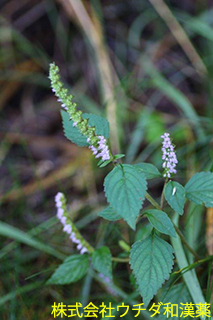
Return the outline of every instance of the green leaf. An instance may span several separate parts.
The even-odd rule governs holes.
[[[98,165],[100,168],[104,167],[111,163],[113,161],[111,160],[107,160],[105,161],[101,161],[100,165],[99,163]]]
[[[106,118],[93,114],[84,113],[83,116],[82,114],[83,119],[87,119],[89,120],[88,123],[89,126],[93,126],[95,127],[95,131],[96,135],[100,135],[106,137],[104,138],[109,138],[109,123]]]
[[[157,235],[153,234],[143,240],[136,242],[132,247],[130,255],[130,264],[137,281],[139,287],[139,291],[143,299],[145,306],[147,306],[153,297],[157,292],[164,282],[164,281],[168,279],[172,269],[173,265],[173,250],[171,246],[165,241],[160,238]]]
[[[153,226],[155,228],[160,232],[171,236],[174,237],[176,237],[176,233],[172,223],[170,219],[166,213],[162,211],[154,209],[152,209],[145,212],[145,214],[149,221]]]
[[[153,227],[148,221],[147,224],[141,226],[140,224],[140,227],[135,234],[135,242],[141,240],[145,239],[152,231],[153,229]]]
[[[120,164],[113,169],[106,177],[104,181],[105,192],[107,199],[110,204],[121,217],[129,224],[132,229],[135,229],[135,224],[144,200],[147,187],[147,183],[144,174],[140,170],[133,166],[125,164],[123,165]]]
[[[118,214],[116,212],[112,207],[108,206],[99,213],[98,212],[98,216],[99,216],[107,220],[112,221],[116,221],[121,219],[122,217]]]
[[[153,165],[148,163],[142,163],[144,162],[133,165],[136,167],[144,173],[147,180],[150,180],[154,178],[160,177],[162,176],[158,169]]]
[[[76,282],[82,278],[86,273],[88,268],[89,262],[89,258],[88,254],[79,255],[77,254],[78,255],[73,255],[65,259],[63,263],[58,267],[51,277],[47,282],[47,284],[60,284],[60,285],[72,283]]]
[[[125,154],[116,154],[114,157],[115,160],[125,157]]]
[[[146,138],[149,143],[151,143],[163,134],[165,131],[164,121],[163,116],[158,113],[154,112],[150,113],[149,113],[147,121],[145,124],[145,126]]]
[[[70,118],[67,112],[62,110],[61,111],[62,121],[65,137],[69,140],[81,147],[88,146],[90,145],[87,142],[87,138],[83,135],[81,133],[78,129],[77,127],[73,127],[73,122]]]
[[[166,200],[173,210],[177,212],[178,214],[182,215],[184,211],[185,195],[185,190],[183,186],[177,182],[171,181],[169,181],[166,185],[164,192],[164,193]]]
[[[92,257],[92,263],[95,270],[103,274],[107,277],[111,279],[112,279],[112,259],[111,261],[112,256],[110,251],[108,247],[104,246],[102,247],[97,249],[93,252]]]
[[[179,303],[186,304],[192,302],[192,300],[188,291],[184,283],[180,283],[176,285],[174,285],[170,288],[166,287],[161,289],[163,290],[160,293],[159,298],[160,302],[165,303],[163,304],[169,303],[173,304],[178,305],[179,312],[177,317],[175,317],[175,319],[183,319],[183,318],[183,314],[180,318],[180,316],[183,310],[179,309],[185,307]],[[168,317],[167,316],[162,314],[166,311],[162,307],[162,311],[158,318],[158,320],[170,319],[174,319],[173,318],[170,313]],[[184,317],[187,320],[192,319],[189,315],[188,317]],[[176,310],[174,306],[174,314]]]
[[[213,173],[211,172],[199,172],[201,173],[196,173],[188,182],[185,187],[186,195],[187,198],[196,204],[205,204],[206,207],[213,207]]]

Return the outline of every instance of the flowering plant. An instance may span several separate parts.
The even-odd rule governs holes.
[[[87,273],[90,259],[93,268],[101,280],[105,279],[105,283],[111,283],[111,293],[113,289],[113,268],[116,263],[129,263],[132,271],[131,281],[135,289],[141,294],[144,305],[147,306],[167,279],[170,284],[177,280],[176,275],[182,275],[184,280],[183,300],[192,299],[194,303],[203,303],[210,298],[204,295],[199,284],[196,273],[192,269],[197,266],[212,260],[212,256],[200,257],[188,243],[179,227],[179,216],[184,214],[186,200],[198,205],[203,205],[207,207],[213,207],[213,172],[199,172],[192,176],[184,187],[173,179],[177,171],[176,167],[178,163],[174,146],[168,133],[162,134],[162,174],[154,165],[147,163],[125,164],[120,161],[124,154],[113,155],[110,149],[108,140],[109,136],[109,125],[106,119],[92,114],[85,114],[76,109],[76,103],[72,102],[72,97],[64,87],[59,75],[59,68],[54,64],[50,64],[50,73],[51,87],[63,109],[61,112],[65,135],[71,141],[81,147],[88,147],[99,161],[98,166],[102,167],[112,164],[113,168],[104,179],[104,189],[108,205],[98,216],[113,222],[123,219],[133,231],[141,219],[147,218],[150,226],[144,233],[141,239],[132,244],[122,242],[123,253],[118,257],[113,257],[109,248],[105,246],[94,248],[84,239],[72,221],[66,207],[66,198],[60,191],[55,198],[57,210],[57,216],[63,226],[63,231],[67,233],[72,242],[76,244],[80,254],[70,256],[61,264],[48,281],[49,284],[66,284],[78,281]],[[164,179],[164,186],[160,204],[149,194],[147,181],[155,178]],[[143,209],[144,199],[150,203],[150,207]],[[188,260],[189,254],[194,257],[195,262],[189,264]],[[175,272],[172,273],[173,266],[176,258]],[[172,290],[167,286],[167,290]]]

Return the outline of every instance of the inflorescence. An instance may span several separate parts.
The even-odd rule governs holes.
[[[114,285],[113,281],[108,277],[101,273],[99,273],[99,276],[104,283],[107,290],[111,295],[117,297],[118,295],[116,291],[115,291],[113,287]]]
[[[172,143],[170,138],[170,134],[169,133],[165,133],[160,137],[163,139],[162,146],[162,160],[164,161],[162,165],[163,169],[164,167],[164,172],[163,176],[167,178],[170,178],[172,174],[176,174],[177,172],[177,170],[175,168],[178,162],[175,151],[175,147]]]
[[[92,151],[96,158],[100,158],[101,156],[102,161],[110,160],[110,158],[109,149],[107,145],[106,140],[104,137],[105,136],[98,136],[99,140],[98,143],[98,147],[96,148],[92,145],[89,146],[89,149]],[[87,142],[89,142],[89,139],[87,139]]]
[[[66,210],[66,201],[65,197],[63,193],[59,192],[55,197],[55,201],[57,209],[57,216],[63,226],[63,231],[69,234],[69,238],[71,239],[73,243],[77,244],[77,248],[80,252],[82,254],[93,251],[93,249],[81,235],[69,217]]]
[[[69,114],[70,118],[73,122],[73,127],[77,127],[82,134],[87,137],[87,141],[90,145],[89,147],[93,153],[97,158],[101,157],[102,161],[108,160],[112,157],[109,150],[106,139],[102,136],[96,135],[95,131],[95,127],[89,126],[88,123],[88,119],[84,119],[82,116],[82,112],[76,109],[76,103],[72,103],[73,95],[68,94],[68,90],[64,87],[59,74],[59,68],[53,62],[50,67],[49,77],[51,81],[51,86],[52,90],[58,99],[61,104],[61,107]]]

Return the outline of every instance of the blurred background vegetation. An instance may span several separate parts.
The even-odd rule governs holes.
[[[0,83],[1,87],[0,102],[0,205],[0,314],[1,319],[52,319],[51,306],[54,301],[70,304],[80,301],[85,304],[89,302],[98,303],[102,301],[140,301],[138,294],[132,294],[134,287],[129,284],[129,268],[123,264],[115,265],[114,272],[118,291],[112,294],[106,286],[90,273],[81,281],[81,285],[55,286],[43,286],[45,282],[63,258],[76,251],[55,217],[54,196],[59,191],[64,192],[68,199],[71,214],[85,238],[95,246],[102,244],[109,245],[114,255],[120,255],[122,250],[118,243],[123,240],[130,244],[136,239],[140,239],[147,232],[143,219],[138,226],[136,236],[129,232],[124,223],[108,223],[98,218],[97,214],[105,204],[102,185],[103,179],[109,168],[98,169],[95,160],[87,148],[78,148],[66,139],[63,135],[59,105],[51,91],[48,76],[49,63],[53,61],[60,67],[62,76],[81,110],[107,116],[111,127],[111,145],[113,152],[126,153],[125,162],[151,162],[161,169],[160,135],[166,131],[170,132],[177,146],[178,166],[178,179],[183,184],[197,171],[213,170],[213,0],[140,0],[93,0],[89,1],[71,0],[2,0],[0,16]],[[186,215],[181,220],[185,235],[191,245],[203,255],[213,253],[212,227],[213,215],[212,208],[206,212],[199,206],[189,206]],[[162,190],[162,179],[149,182],[154,197],[159,197]],[[208,269],[199,269],[201,282],[206,280]],[[134,315],[129,313],[126,319],[133,319]]]

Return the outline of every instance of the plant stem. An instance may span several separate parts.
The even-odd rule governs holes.
[[[181,239],[181,240],[183,243],[187,248],[195,257],[198,261],[200,259],[199,255],[192,249],[183,235],[177,226],[173,223],[175,229],[177,233]],[[161,210],[162,210],[162,209],[158,203],[152,198],[150,194],[146,193],[145,198],[146,196],[146,198],[156,209]]]
[[[195,272],[193,271],[195,270],[188,270],[188,272],[182,273],[185,283],[188,289],[195,304],[199,304],[200,303],[204,304],[205,302],[201,288]],[[176,238],[172,237],[171,240],[175,253],[177,261],[178,264],[180,269],[183,270],[187,267],[189,266],[188,260],[187,259],[179,237]],[[173,224],[178,225],[179,216],[176,212],[173,218]],[[206,316],[204,317],[200,316],[200,319],[205,320]]]
[[[213,262],[213,255],[210,256],[206,258],[193,263],[183,268],[178,270],[179,271],[174,271],[173,274],[170,275],[172,275],[180,273],[184,273],[188,272],[188,271],[196,268],[196,267],[201,265],[202,264],[209,263],[213,263],[212,260]]]
[[[129,262],[129,258],[122,258],[116,257],[112,257],[112,261],[124,263]]]
[[[161,210],[161,208],[159,204],[152,198],[150,194],[146,193],[145,196],[146,198],[156,209]]]
[[[167,180],[165,180],[162,192],[161,197],[161,201],[160,205],[161,209],[163,209],[164,203],[164,192],[166,184],[168,180],[167,181],[168,178],[165,179]]]
[[[183,235],[177,226],[173,223],[173,225],[177,233],[181,239],[183,243],[187,248],[194,256],[197,259],[195,260],[199,260],[201,259],[199,255],[192,249]]]

